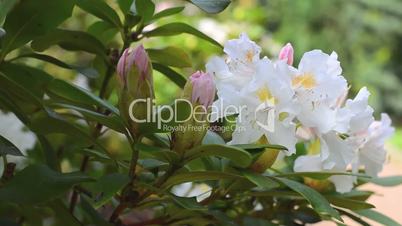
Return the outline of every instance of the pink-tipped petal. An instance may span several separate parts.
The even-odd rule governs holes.
[[[281,50],[279,54],[279,59],[282,60],[286,60],[286,61],[288,65],[292,65],[293,63],[293,59],[294,51],[292,45],[289,43],[287,43]]]
[[[215,95],[215,85],[213,79],[213,78],[209,73],[205,73],[201,71],[198,71],[189,77],[193,87],[192,96],[192,102],[195,103],[197,102],[201,104],[205,107],[207,108],[212,105]]]

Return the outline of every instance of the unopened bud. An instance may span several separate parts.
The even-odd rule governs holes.
[[[292,65],[293,63],[293,59],[294,51],[292,45],[289,43],[287,43],[281,50],[279,54],[279,59],[282,60],[286,60],[286,61],[288,65]]]
[[[118,81],[119,79],[120,87],[119,106],[121,115],[126,121],[130,122],[132,132],[135,134],[139,133],[138,123],[132,120],[132,118],[139,119],[139,120],[146,119],[147,115],[152,113],[148,112],[150,109],[145,100],[152,100],[154,97],[152,71],[152,64],[142,44],[135,49],[128,48],[123,53],[119,60],[117,67]],[[136,100],[135,107],[130,105]],[[132,107],[130,115],[130,107]]]
[[[274,164],[278,156],[279,152],[280,151],[276,149],[266,148],[265,149],[263,152],[250,167],[253,171],[258,173],[262,173],[264,172]],[[268,144],[268,141],[265,136],[262,136],[257,143],[260,144]]]
[[[175,131],[172,135],[172,149],[182,155],[186,151],[196,146],[200,145],[208,129],[209,124],[208,117],[207,117],[210,111],[210,106],[211,106],[215,96],[215,87],[212,76],[210,74],[198,71],[192,75],[184,88],[182,98],[190,101],[192,106],[191,118],[182,124],[182,128],[186,128],[185,131]]]

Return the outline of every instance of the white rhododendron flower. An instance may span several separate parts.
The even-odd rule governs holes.
[[[237,144],[258,143],[265,138],[268,143],[285,146],[288,150],[287,154],[295,154],[297,142],[303,142],[314,146],[314,151],[310,150],[308,154],[297,158],[294,165],[294,172],[347,172],[351,170],[355,173],[362,168],[369,176],[376,176],[381,170],[386,158],[386,152],[384,148],[384,142],[393,132],[390,119],[386,114],[382,114],[381,121],[374,121],[373,110],[368,104],[369,92],[364,86],[353,99],[347,99],[348,85],[342,74],[342,69],[336,53],[327,54],[317,49],[304,54],[297,68],[293,67],[293,48],[290,43],[286,44],[279,53],[279,60],[273,61],[265,57],[260,58],[261,48],[252,41],[243,33],[238,39],[228,41],[223,48],[227,58],[217,57],[211,58],[206,66],[207,72],[213,75],[216,85],[218,98],[213,105],[213,113],[211,119],[214,121],[225,116],[236,114],[236,129],[233,133],[230,144]],[[328,178],[335,185],[337,192],[349,192],[353,187],[357,177],[346,175],[334,175]]]

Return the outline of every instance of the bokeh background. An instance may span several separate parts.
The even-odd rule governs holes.
[[[387,145],[389,152],[389,159],[382,175],[391,175],[402,174],[402,0],[235,0],[223,13],[216,15],[208,15],[189,3],[182,14],[161,20],[161,24],[178,21],[187,22],[222,43],[229,39],[238,37],[240,33],[245,32],[263,48],[263,55],[275,58],[282,46],[288,42],[293,44],[295,51],[295,63],[297,64],[303,53],[313,49],[321,49],[328,53],[337,51],[345,75],[351,86],[351,97],[362,87],[367,86],[371,93],[370,103],[376,110],[376,117],[385,110],[392,118],[397,131]],[[206,42],[189,35],[142,40],[145,46],[155,48],[171,45],[181,47],[189,53],[193,62],[193,67],[180,70],[182,74],[188,76],[196,70],[203,70],[209,57],[222,54],[221,50]],[[35,136],[24,129],[22,124],[11,114],[0,112],[0,134],[11,140],[31,157],[22,161],[35,161]],[[63,26],[69,29],[90,31],[103,42],[116,35],[108,45],[117,48],[121,45],[114,29],[100,29],[96,25],[97,19],[76,8],[73,15]],[[374,189],[379,194],[370,200],[382,212],[402,223],[399,205],[402,201],[402,187],[384,188],[369,185],[366,189]],[[42,67],[55,76],[68,80],[89,90],[98,90],[100,78],[76,73],[34,60],[28,60],[28,64]],[[167,104],[179,95],[180,88],[161,74],[155,73],[155,89],[158,104]],[[92,64],[102,76],[102,68],[98,68],[92,56],[82,53],[68,53],[60,48],[56,47],[47,50],[47,54],[77,65],[85,65]],[[124,156],[125,142],[119,135],[111,133],[102,139],[109,149]],[[75,171],[80,159],[74,154],[73,147],[63,147],[62,152],[71,152],[70,156],[63,161],[63,171]],[[156,1],[158,10],[177,5],[183,5],[183,1]],[[111,95],[110,102],[116,102],[116,95]],[[115,0],[108,0],[112,6],[116,6]],[[327,222],[319,225],[332,225]]]

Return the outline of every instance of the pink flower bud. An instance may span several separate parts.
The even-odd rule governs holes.
[[[211,105],[214,100],[215,94],[215,85],[213,79],[213,78],[209,73],[205,73],[201,71],[196,72],[190,76],[190,80],[192,85],[192,96],[191,98],[193,103],[197,103],[201,104],[207,108]]]
[[[139,79],[142,80],[148,79],[149,75],[151,74],[150,71],[152,70],[149,65],[149,58],[142,44],[136,48],[135,49],[129,48],[126,49],[119,60],[117,67],[117,72],[119,76],[119,78],[122,84],[126,84],[127,82],[127,77],[135,65],[136,70],[139,75]]]
[[[292,65],[293,63],[293,59],[294,51],[292,45],[289,43],[287,43],[281,50],[279,54],[279,59],[282,60],[286,60],[288,65]]]

